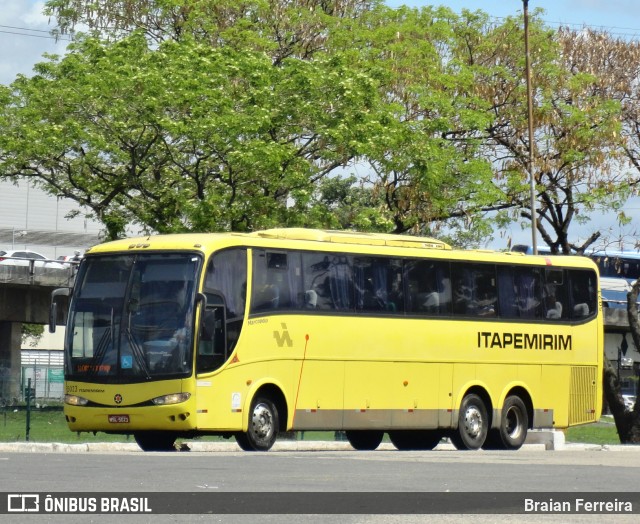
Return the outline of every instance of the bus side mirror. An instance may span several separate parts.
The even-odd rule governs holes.
[[[57,303],[57,297],[62,296],[69,296],[70,292],[70,288],[59,288],[52,291],[51,302],[49,316],[49,333],[55,333],[56,329],[58,312]]]
[[[203,316],[201,334],[201,340],[206,341],[213,341],[215,332],[216,326],[220,322],[217,322],[217,309],[209,309],[204,311]]]
[[[50,306],[49,319],[49,333],[55,333],[56,329],[57,309],[57,304],[53,301]]]

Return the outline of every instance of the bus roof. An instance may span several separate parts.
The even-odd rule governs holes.
[[[236,238],[274,240],[291,240],[378,246],[420,248],[442,250],[452,250],[451,246],[444,242],[433,238],[391,234],[297,228],[274,228],[248,233],[197,233],[158,235],[118,240],[95,246],[89,249],[86,253],[111,252],[118,250],[127,251],[138,248],[161,249],[169,249],[201,248],[206,241]]]
[[[261,238],[267,238],[293,240],[302,240],[322,242],[369,245],[376,246],[405,247],[451,250],[451,246],[442,241],[433,238],[379,233],[369,233],[349,231],[326,230],[299,228],[275,228],[251,233],[250,236],[257,236]]]
[[[608,250],[598,250],[591,252],[587,253],[588,256],[599,257],[610,257],[631,259],[636,260],[640,260],[640,252],[636,251],[630,251]]]
[[[195,250],[206,252],[226,247],[241,245],[281,249],[292,248],[297,244],[304,249],[313,249],[314,244],[318,245],[318,249],[325,250],[337,249],[342,251],[355,252],[382,253],[382,248],[386,254],[388,249],[405,249],[414,250],[412,256],[419,256],[420,251],[430,251],[438,258],[451,258],[482,262],[490,260],[530,265],[555,266],[595,267],[594,263],[587,257],[541,255],[534,257],[525,256],[520,252],[502,252],[490,250],[458,250],[439,240],[428,237],[374,233],[297,228],[274,228],[248,233],[192,233],[157,235],[117,240],[97,245],[86,251],[87,255],[106,253],[175,250]]]

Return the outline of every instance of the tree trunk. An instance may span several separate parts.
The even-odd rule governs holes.
[[[605,356],[604,361],[604,378],[603,376],[605,398],[613,415],[621,444],[640,444],[640,402],[636,401],[633,411],[626,411],[620,389],[620,385],[617,373]],[[628,294],[628,302],[627,307],[629,324],[634,345],[640,351],[640,324],[638,320],[638,312],[637,301],[640,288],[640,279],[633,284],[632,289]],[[638,392],[636,389],[636,397]]]

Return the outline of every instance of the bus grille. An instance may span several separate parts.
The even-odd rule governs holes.
[[[596,400],[595,395],[598,390],[596,382],[597,367],[576,366],[571,368],[571,384],[569,414],[569,425],[575,425],[595,421],[596,413],[595,414]]]

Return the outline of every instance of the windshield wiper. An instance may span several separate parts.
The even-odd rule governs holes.
[[[114,328],[114,309],[111,308],[109,329],[105,329],[105,330],[99,341],[94,354],[91,360],[88,371],[88,375],[94,375],[98,373],[99,366],[104,358],[108,346],[111,341],[114,340],[113,332]]]
[[[127,326],[126,331],[127,338],[132,349],[132,352],[137,364],[144,373],[147,380],[149,380],[152,378],[148,367],[144,357],[144,351],[143,351],[129,327]]]

